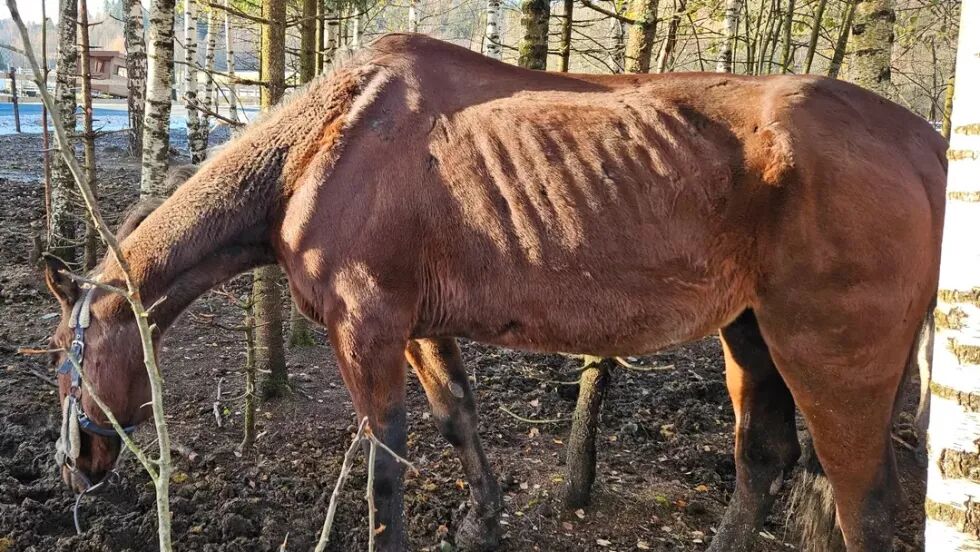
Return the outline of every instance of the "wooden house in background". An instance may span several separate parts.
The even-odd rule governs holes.
[[[109,50],[97,50],[93,49],[90,53],[90,67],[92,78],[92,87],[94,92],[115,97],[125,97],[129,95],[127,80],[126,55],[120,52]]]

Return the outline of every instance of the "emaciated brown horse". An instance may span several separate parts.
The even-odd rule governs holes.
[[[742,77],[714,74],[587,76],[526,71],[423,36],[389,35],[375,42],[361,57],[311,85],[223,150],[127,236],[122,244],[146,305],[166,297],[152,317],[164,331],[190,303],[211,287],[258,264],[279,262],[304,313],[326,326],[357,412],[394,451],[405,454],[406,358],[422,382],[441,432],[457,450],[472,491],[472,508],[456,535],[464,548],[492,548],[498,541],[501,494],[478,438],[476,409],[454,337],[521,349],[613,356],[650,352],[722,329],[729,389],[736,414],[737,489],[710,549],[717,551],[748,550],[783,475],[800,456],[793,413],[799,407],[814,438],[816,452],[836,495],[836,514],[849,551],[890,551],[900,492],[890,433],[894,402],[919,327],[937,285],[946,171],[945,143],[927,123],[904,109],[847,83],[812,77]],[[122,298],[94,291],[83,362],[95,388],[125,425],[146,419],[148,388],[133,318]],[[402,468],[386,454],[378,454],[376,487],[381,549],[403,548]],[[86,433],[76,466],[93,483],[105,475],[120,448],[116,438]],[[48,278],[68,317],[80,290],[53,271]],[[99,274],[102,281],[120,285],[120,269],[110,260]],[[106,424],[96,405],[83,395],[82,410],[97,423]],[[68,348],[72,333],[63,320],[52,341]]]

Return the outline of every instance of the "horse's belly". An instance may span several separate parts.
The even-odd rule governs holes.
[[[675,277],[658,279],[647,274],[619,273],[612,283],[592,279],[555,279],[534,286],[534,278],[511,285],[495,285],[492,291],[493,301],[482,308],[465,316],[457,333],[482,342],[525,350],[589,354],[608,356],[649,353],[671,345],[699,338],[729,322],[746,307],[728,283],[713,279]]]

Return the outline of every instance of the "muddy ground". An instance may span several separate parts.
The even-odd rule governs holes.
[[[535,355],[464,343],[463,355],[475,378],[484,444],[505,490],[505,550],[704,550],[733,490],[735,470],[731,456],[733,415],[726,394],[720,345],[714,336],[697,342],[636,361],[640,366],[664,368],[650,371],[617,370],[605,404],[601,426],[597,483],[592,507],[580,512],[563,512],[559,501],[568,422],[532,425],[515,419],[500,408],[537,420],[569,419],[578,388],[558,383],[576,380],[578,361],[554,355]],[[212,293],[197,301],[166,338],[162,359],[167,378],[167,413],[174,440],[198,458],[179,457],[171,494],[176,548],[207,551],[275,550],[285,542],[287,550],[310,550],[322,523],[328,500],[353,431],[353,409],[322,331],[317,333],[315,346],[287,351],[294,394],[288,399],[261,404],[255,449],[241,456],[235,455],[242,433],[241,407],[243,336],[211,326],[201,314],[230,326],[240,322],[240,312],[223,297]],[[118,551],[155,549],[154,495],[147,476],[130,456],[123,463],[122,480],[96,495],[84,497],[81,512],[82,535],[76,535],[72,520],[73,497],[57,477],[53,456],[59,414],[55,390],[42,377],[53,378],[53,371],[39,358],[14,354],[17,346],[44,347],[58,313],[29,257],[42,212],[41,145],[38,136],[0,136],[0,552],[28,550]],[[409,457],[422,472],[407,479],[406,512],[412,550],[452,550],[452,533],[465,512],[468,491],[458,461],[429,419],[421,385],[409,376]],[[99,180],[110,221],[137,196],[138,170],[117,134],[99,141]],[[332,550],[365,550],[367,537],[364,461],[359,459],[340,503]],[[905,449],[899,449],[907,500],[898,540],[900,550],[921,550],[923,476]],[[783,498],[766,524],[759,551],[791,550],[794,536],[787,530]],[[212,409],[219,381],[223,381],[223,426],[218,428]],[[142,429],[138,440],[149,444],[151,429]],[[240,278],[230,289],[243,289],[247,282]]]

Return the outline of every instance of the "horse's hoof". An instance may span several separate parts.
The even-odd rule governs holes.
[[[485,552],[497,549],[500,543],[502,532],[497,516],[485,517],[479,516],[475,510],[471,510],[457,530],[455,537],[455,542],[457,549],[468,552]]]

